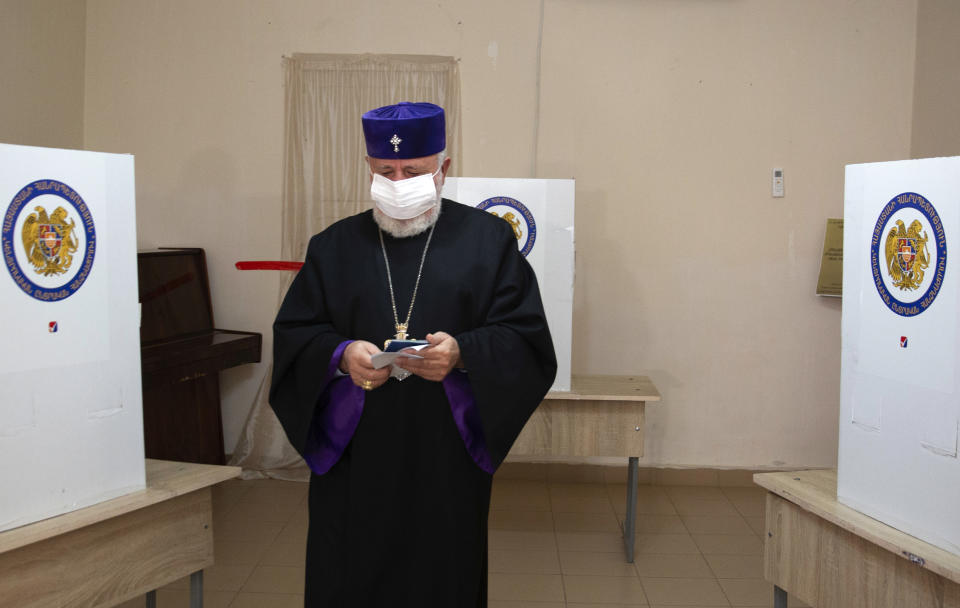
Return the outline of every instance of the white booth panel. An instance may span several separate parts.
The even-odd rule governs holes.
[[[957,390],[958,362],[958,305],[960,237],[960,157],[852,165],[846,168],[842,325],[842,364],[840,438],[838,462],[838,499],[861,512],[951,552],[960,554],[960,517],[956,516],[960,497],[960,462],[957,457],[959,395]]]
[[[132,156],[0,144],[0,206],[3,210],[2,245],[4,268],[0,270],[3,346],[0,351],[0,513],[0,531],[77,509],[144,488],[145,476],[141,393],[135,221],[134,164]]]

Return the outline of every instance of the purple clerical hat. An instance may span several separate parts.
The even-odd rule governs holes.
[[[445,149],[445,121],[444,110],[436,105],[424,102],[401,102],[397,104],[385,106],[367,112],[361,116],[368,155],[373,158],[394,159],[417,158],[434,155]]]

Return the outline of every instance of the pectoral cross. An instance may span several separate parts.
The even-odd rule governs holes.
[[[397,323],[395,326],[397,330],[396,334],[395,339],[400,340],[406,340],[408,336],[407,332],[407,328],[408,328],[407,324],[401,323]]]

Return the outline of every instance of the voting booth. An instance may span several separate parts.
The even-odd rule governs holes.
[[[518,248],[531,265],[536,275],[557,357],[558,369],[551,391],[571,391],[572,317],[574,274],[574,211],[575,181],[570,179],[449,178],[445,181],[443,195],[455,201],[481,209],[502,218],[510,224],[517,239]]]
[[[889,525],[953,553],[960,554],[960,462],[957,455],[960,363],[958,356],[958,295],[960,268],[955,257],[960,251],[960,157],[852,165],[845,172],[841,404],[837,500]]]
[[[3,268],[0,272],[0,294],[3,343],[0,356],[0,532],[107,500],[145,487],[138,320],[134,172],[133,156],[6,145],[0,145],[0,206],[3,210],[2,238]]]

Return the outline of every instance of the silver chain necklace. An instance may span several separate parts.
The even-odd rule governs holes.
[[[405,321],[401,324],[398,319],[389,261],[383,237],[383,231],[378,228],[381,248],[386,268],[390,296],[396,331],[395,339],[400,340],[406,340],[410,320],[427,252],[436,224],[431,227],[424,247],[410,303]]]

